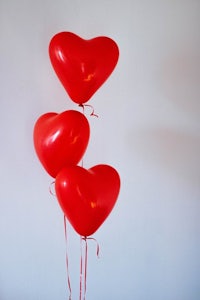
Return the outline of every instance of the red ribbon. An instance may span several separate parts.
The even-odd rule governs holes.
[[[97,246],[96,254],[99,259],[99,252],[100,248],[98,243],[96,239],[92,237],[85,237],[81,236],[80,239],[81,254],[80,261],[80,289],[79,300],[84,300],[86,299],[87,281],[87,271],[88,253],[88,245],[87,241],[90,240],[92,240],[96,242]],[[84,252],[83,250],[83,240],[85,243]],[[83,291],[83,287],[84,285],[84,289]]]
[[[51,182],[51,184],[49,186],[49,191],[51,195],[56,196],[55,189],[55,181]],[[54,184],[54,191],[52,191],[52,187]]]
[[[67,280],[69,292],[69,300],[73,299],[72,298],[72,292],[70,278],[69,271],[69,267],[68,252],[67,245],[68,247],[67,243],[68,245],[68,238],[67,231],[66,218],[64,214],[64,229],[66,244],[66,264],[67,276]]]
[[[79,107],[82,107],[83,111],[83,115],[85,111],[85,107],[87,107],[91,108],[92,112],[91,110],[90,116],[98,117],[98,115],[94,113],[94,109],[92,105],[86,104],[79,104]]]

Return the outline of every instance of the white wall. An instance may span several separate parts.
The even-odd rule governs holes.
[[[94,236],[100,244],[101,260],[96,259],[95,244],[89,242],[89,254],[87,299],[166,300],[198,300],[200,296],[199,278],[200,274],[199,211],[200,190],[199,186],[200,174],[199,154],[200,150],[199,128],[200,106],[200,51],[200,2],[193,0],[170,0],[166,1],[124,0],[84,1],[76,0],[44,1],[0,0],[0,74],[1,78],[0,97],[1,104],[0,115],[0,170],[0,300],[67,299],[67,289],[63,217],[56,200],[49,192],[49,185],[52,180],[40,165],[33,148],[32,133],[35,120],[44,112],[78,109],[68,96],[55,75],[48,58],[48,44],[54,34],[61,31],[71,31],[87,39],[101,35],[109,36],[116,41],[120,49],[120,60],[112,76],[92,98],[89,104],[93,105],[100,118],[89,118],[92,135],[84,161],[86,168],[102,162],[116,167],[120,174],[122,182],[121,193],[114,211]],[[69,227],[69,245],[70,273],[73,291],[73,300],[78,299],[79,285],[79,236]]]

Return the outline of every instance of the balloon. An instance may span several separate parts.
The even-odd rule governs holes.
[[[79,166],[73,166],[62,169],[57,176],[55,182],[55,188],[58,201],[65,215],[78,234],[85,237],[93,234],[101,225],[109,215],[115,204],[119,193],[120,185],[120,178],[116,170],[111,166],[100,164],[102,165],[97,165],[87,170]]]
[[[95,92],[107,79],[114,69],[117,63],[119,55],[118,45],[110,38],[102,36],[94,38],[89,40],[85,40],[71,32],[60,32],[51,39],[49,46],[49,54],[52,65],[57,75],[70,97],[75,103],[82,104],[88,101]]]
[[[63,112],[59,114],[55,113],[47,113],[41,116],[37,121],[34,127],[34,144],[36,152],[40,161],[45,169],[51,176],[55,178],[58,173],[63,167],[71,165],[76,165],[81,159],[85,151],[89,141],[90,131],[89,124],[85,116],[81,113],[77,111],[72,110],[68,110]]]

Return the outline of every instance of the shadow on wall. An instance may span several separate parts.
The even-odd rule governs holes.
[[[158,80],[163,93],[164,92],[168,99],[178,106],[181,111],[183,110],[188,113],[199,118],[200,114],[200,57],[199,46],[191,48],[189,45],[183,45],[175,50],[165,59],[164,63],[161,67],[159,74],[158,73],[159,78]]]
[[[169,172],[173,173],[173,176],[188,180],[195,184],[199,185],[200,179],[200,161],[199,157],[200,151],[200,140],[198,136],[188,135],[186,133],[178,132],[166,128],[160,129],[157,128],[153,129],[148,129],[140,131],[131,132],[131,140],[129,134],[128,140],[129,146],[133,155],[138,155],[147,162],[155,165],[160,166]]]

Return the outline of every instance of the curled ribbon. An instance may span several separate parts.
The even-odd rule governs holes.
[[[90,116],[98,117],[98,115],[94,113],[94,109],[92,105],[86,104],[79,104],[79,107],[82,107],[83,111],[83,115],[85,112],[85,107],[89,107],[91,110]]]
[[[55,189],[55,181],[51,182],[51,184],[49,186],[49,191],[52,196],[56,196]],[[54,189],[55,190],[52,190],[52,186]]]

